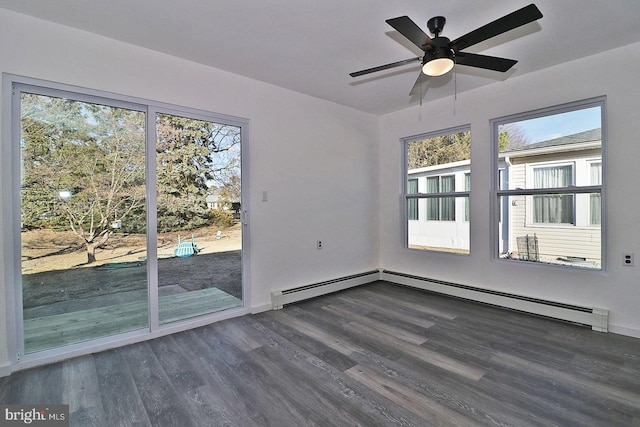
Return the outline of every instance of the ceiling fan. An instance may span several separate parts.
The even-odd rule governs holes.
[[[505,72],[518,62],[514,60],[465,52],[462,50],[471,46],[536,20],[543,16],[539,9],[533,4],[531,4],[466,34],[452,41],[448,38],[440,35],[447,20],[442,16],[433,17],[427,23],[428,30],[436,37],[431,38],[407,16],[403,16],[386,20],[386,22],[424,52],[423,56],[400,61],[351,73],[352,78],[404,65],[418,61],[422,61],[422,72],[428,76],[441,76],[452,70],[455,64]]]

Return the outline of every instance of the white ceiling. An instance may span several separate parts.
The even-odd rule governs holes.
[[[379,115],[419,103],[418,97],[410,97],[409,93],[419,73],[418,63],[354,79],[347,73],[418,56],[422,53],[385,23],[386,19],[408,14],[426,33],[426,20],[437,15],[446,16],[447,23],[442,35],[454,39],[474,29],[527,5],[527,0],[410,0],[400,1],[378,0],[179,0],[0,0],[0,7],[169,54]],[[452,74],[430,79],[424,100],[430,100],[460,92],[628,44],[640,41],[640,0],[534,0],[544,17],[540,20],[471,47],[465,51],[516,59],[520,62],[506,74],[460,66],[456,67],[455,82]]]

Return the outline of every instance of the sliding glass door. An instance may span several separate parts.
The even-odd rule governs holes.
[[[13,125],[20,154],[19,198],[20,202],[20,267],[18,321],[23,336],[21,352],[30,354],[132,332],[153,332],[165,325],[243,306],[241,195],[241,165],[242,125],[215,119],[214,115],[186,110],[163,110],[154,106],[21,84],[14,86]]]
[[[133,109],[66,98],[63,93],[39,94],[26,92],[20,93],[21,203],[21,254],[24,351],[30,353],[148,327],[148,287],[146,263],[145,136],[145,112]]]
[[[241,127],[171,114],[157,113],[156,118],[156,149],[158,265],[158,283],[159,319],[161,324],[177,321],[242,305],[241,251],[242,247],[242,227],[240,220],[241,180]]]

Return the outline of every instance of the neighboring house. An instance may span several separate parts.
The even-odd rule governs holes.
[[[500,203],[499,250],[502,256],[519,257],[517,238],[527,236],[537,238],[540,261],[555,262],[564,260],[568,262],[585,261],[599,267],[601,260],[601,210],[599,194],[566,195],[542,195],[512,196],[509,201]],[[524,189],[598,185],[602,183],[601,137],[600,128],[576,134],[529,145],[499,153],[499,180],[501,189]],[[410,200],[408,204],[408,237],[409,247],[469,251],[469,202],[467,197],[451,198]],[[429,193],[461,191],[470,191],[470,160],[408,170],[408,193]]]
[[[434,248],[465,252],[469,250],[469,204],[467,196],[430,199],[417,199],[409,201],[408,208],[408,239],[409,247],[420,248]],[[470,159],[446,164],[408,170],[408,193],[437,193],[459,191],[468,191],[470,187]]]
[[[524,236],[537,237],[540,261],[551,261],[564,260],[574,261],[585,260],[599,266],[601,261],[601,203],[600,194],[567,194],[563,195],[542,195],[512,196],[508,202],[501,202],[500,243],[500,254],[518,254],[517,238]],[[599,128],[529,145],[500,153],[499,158],[500,185],[502,189],[524,189],[598,185],[602,184],[601,130]]]
[[[208,209],[218,209],[220,208],[219,203],[219,195],[217,191],[216,192],[208,194],[206,197],[206,202]]]
[[[208,209],[212,209],[228,211],[231,210],[234,216],[238,216],[240,212],[240,201],[224,201],[220,200],[219,190],[214,190],[206,196],[206,202]]]

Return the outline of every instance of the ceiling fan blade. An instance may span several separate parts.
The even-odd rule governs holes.
[[[455,57],[455,62],[456,64],[469,66],[486,69],[503,72],[508,71],[511,67],[517,63],[517,60],[496,57],[463,52],[458,52]]]
[[[387,23],[422,50],[425,50],[425,45],[431,44],[431,38],[407,16],[398,17],[386,20]]]
[[[539,9],[533,3],[479,28],[466,34],[450,43],[450,46],[457,52],[471,46],[536,20],[543,16]]]
[[[392,63],[363,70],[355,72],[350,73],[350,77],[357,77],[368,74],[388,69],[393,68],[404,65],[421,60],[420,56],[415,58],[413,58]]]

